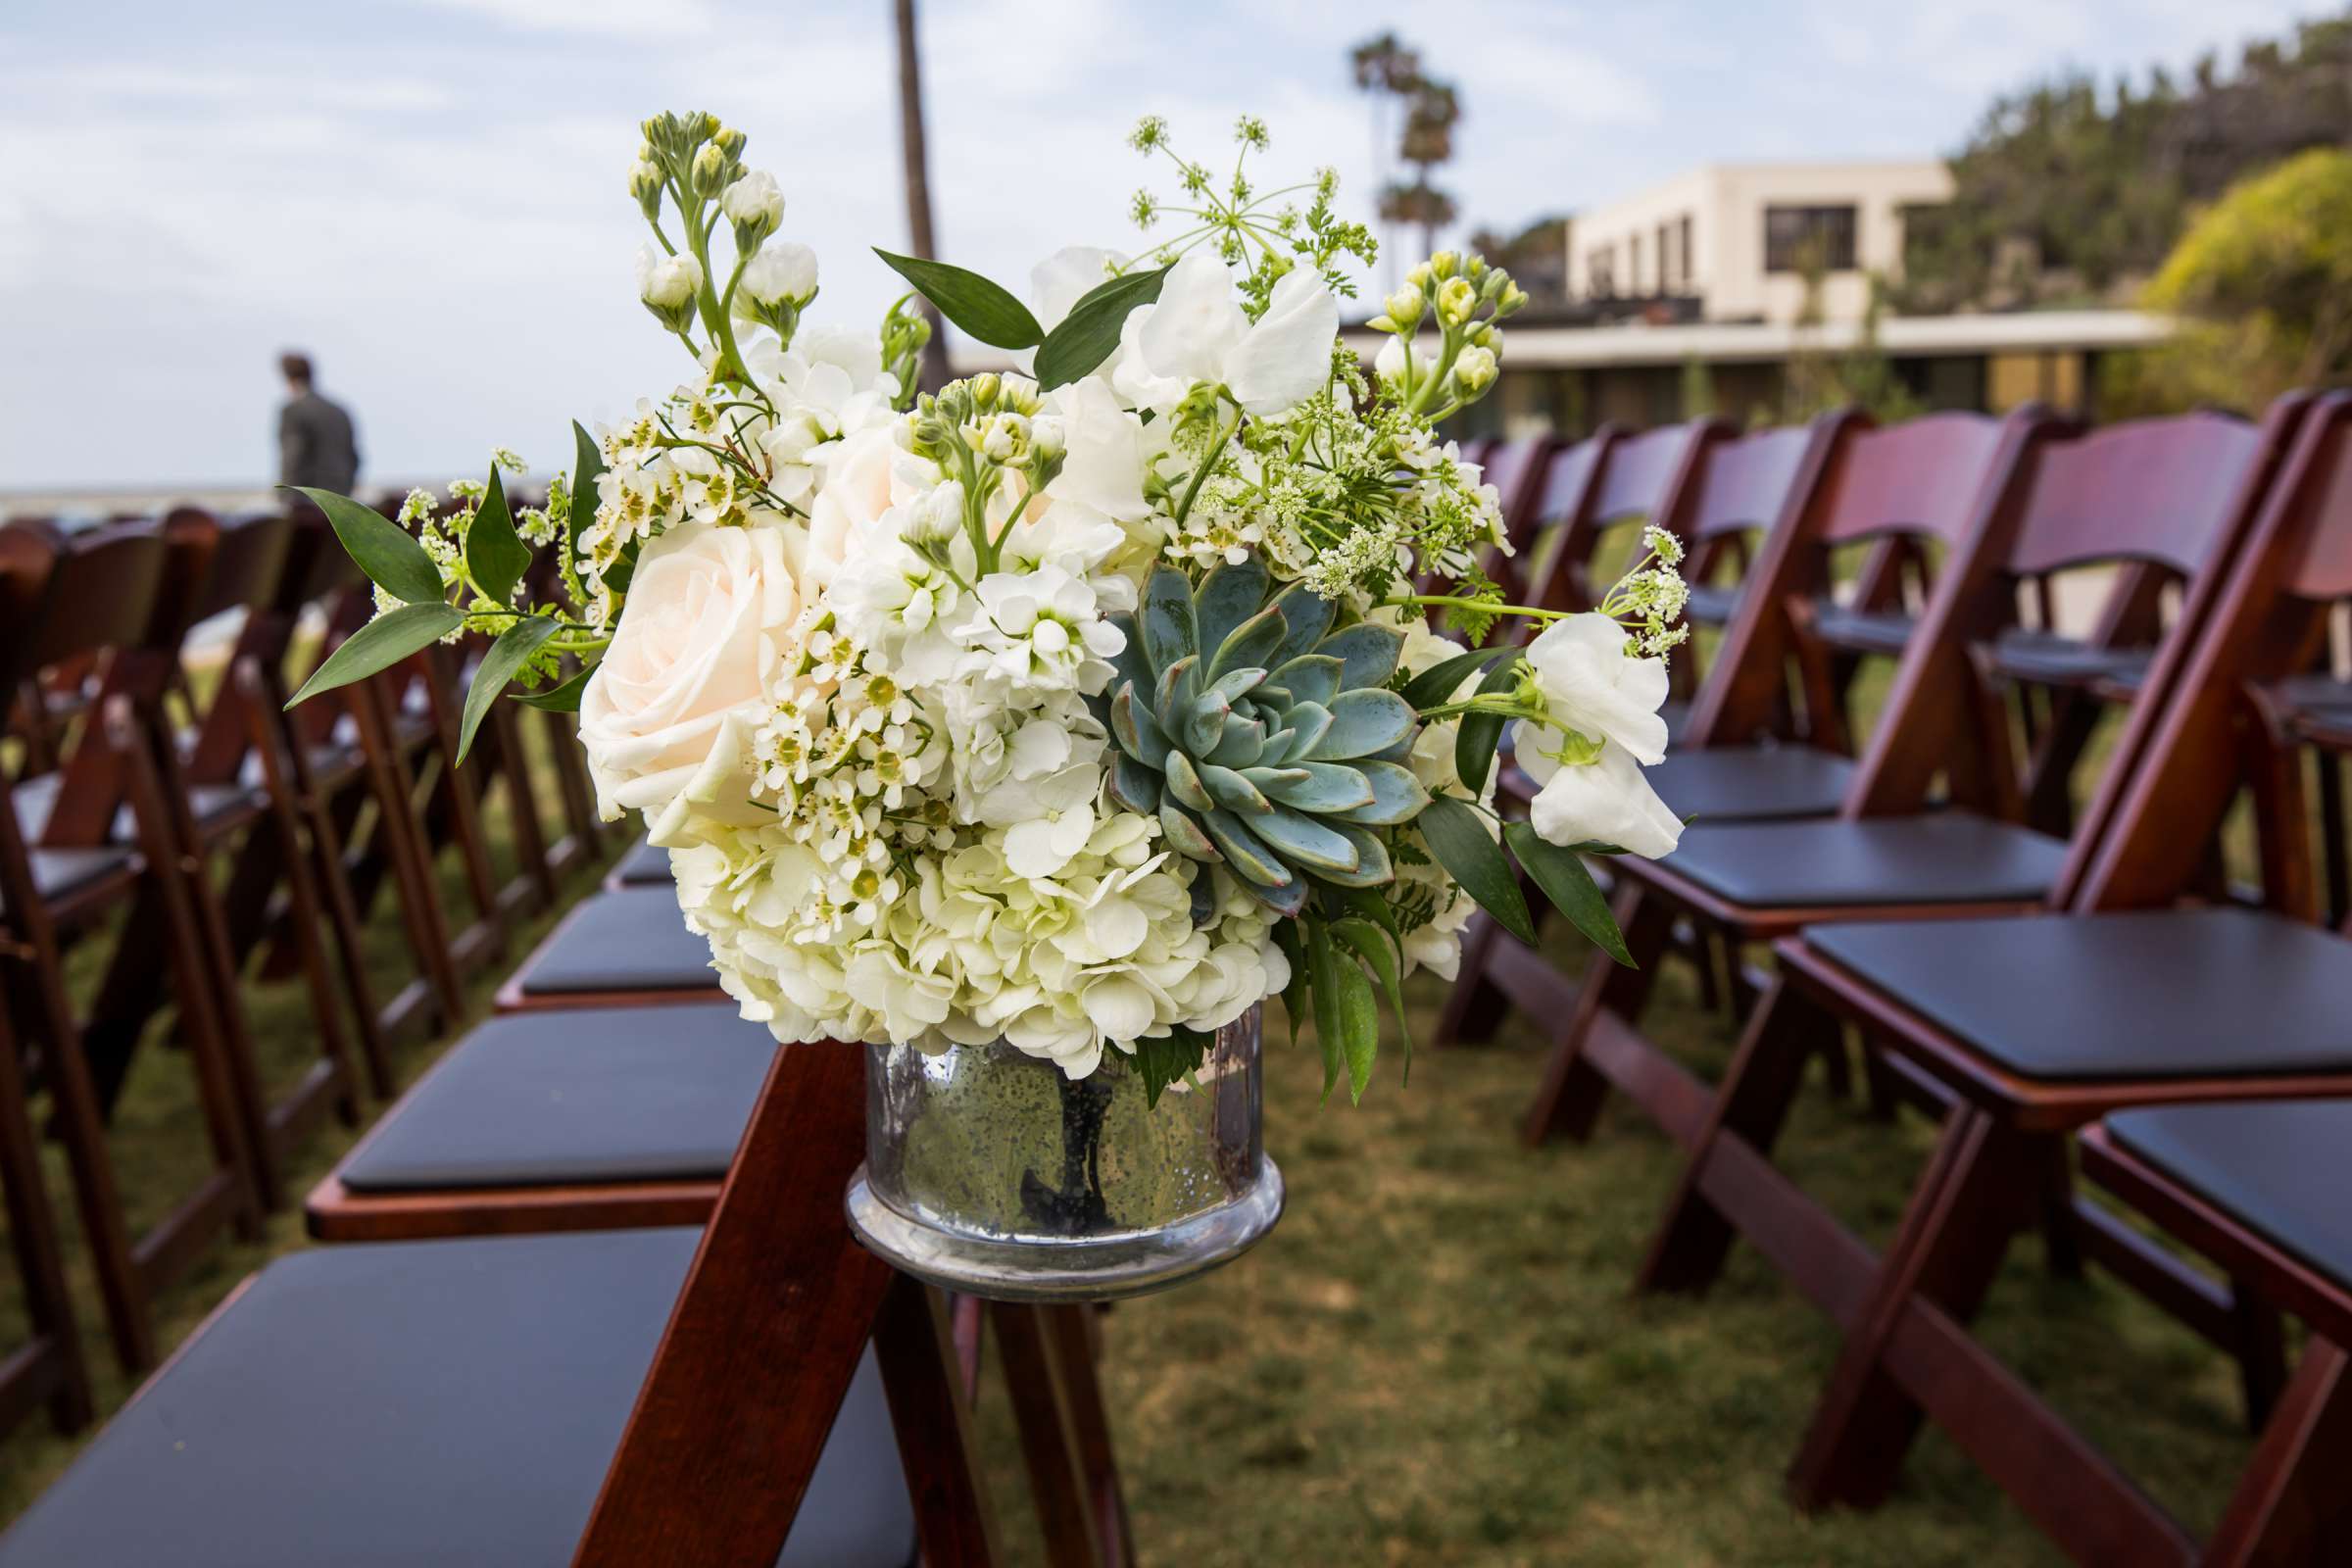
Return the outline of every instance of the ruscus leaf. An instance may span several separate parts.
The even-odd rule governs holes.
[[[1521,891],[1500,847],[1492,839],[1478,810],[1457,797],[1435,795],[1415,822],[1442,866],[1484,908],[1523,942],[1535,942],[1534,927]]]
[[[371,580],[409,605],[428,605],[445,601],[448,591],[439,571],[419,542],[402,526],[353,499],[315,487],[287,486],[307,497],[324,513],[347,553]]]
[[[462,763],[484,717],[511,679],[560,627],[557,621],[543,616],[529,616],[518,620],[500,635],[481,659],[469,687],[462,716],[458,761]]]
[[[1514,822],[1505,828],[1505,839],[1514,857],[1557,908],[1590,940],[1622,966],[1637,967],[1606,899],[1575,851],[1544,841],[1529,822]]]
[[[464,613],[446,604],[407,604],[381,614],[351,635],[318,667],[286,706],[290,709],[313,696],[370,676],[435,642],[464,624]]]
[[[953,265],[894,254],[875,247],[875,254],[930,300],[949,320],[980,342],[1012,351],[1039,345],[1046,335],[1028,308],[1015,296],[987,277]]]
[[[1117,346],[1125,318],[1135,308],[1156,301],[1168,269],[1163,268],[1110,278],[1081,297],[1061,322],[1046,334],[1035,361],[1035,372],[1041,389],[1050,390],[1091,374],[1103,364]]]

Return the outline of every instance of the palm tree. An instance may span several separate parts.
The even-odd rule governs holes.
[[[936,259],[935,238],[928,183],[919,54],[914,0],[895,0],[904,178],[908,211],[911,254],[921,259]],[[951,378],[943,322],[936,309],[925,300],[922,307],[932,326],[932,337],[926,348],[918,379],[924,390],[936,390]]]

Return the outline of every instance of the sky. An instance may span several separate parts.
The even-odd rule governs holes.
[[[475,473],[494,443],[560,466],[573,416],[595,423],[673,386],[692,367],[636,302],[632,261],[646,229],[624,187],[642,118],[661,109],[707,108],[749,135],[748,163],[774,172],[788,198],[783,234],[815,247],[823,270],[815,319],[866,325],[898,290],[867,247],[906,244],[890,0],[6,0],[0,7],[0,490],[243,484],[271,477],[279,349],[310,351],[323,390],[355,411],[370,483]],[[1172,183],[1122,139],[1139,113],[1162,114],[1192,156],[1221,163],[1237,113],[1262,115],[1275,136],[1265,172],[1295,178],[1329,164],[1369,218],[1375,151],[1371,106],[1352,87],[1346,53],[1360,38],[1393,27],[1460,87],[1466,115],[1445,184],[1470,223],[1503,227],[1611,200],[1704,161],[1928,156],[1956,149],[1993,95],[2068,68],[2110,78],[2282,32],[2322,7],[2286,0],[1956,0],[1919,9],[1871,0],[1459,0],[1409,10],[1377,1],[925,0],[919,9],[939,253],[1026,292],[1027,268],[1065,243],[1140,248],[1125,210],[1135,189]]]

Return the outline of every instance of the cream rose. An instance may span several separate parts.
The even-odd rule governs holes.
[[[891,507],[915,499],[922,492],[890,425],[880,425],[858,431],[815,451],[812,459],[823,467],[824,478],[809,511],[808,566],[813,591],[829,583],[842,563],[871,546]]]
[[[629,808],[656,812],[697,777],[719,742],[727,717],[761,702],[764,676],[777,656],[779,639],[803,609],[797,564],[806,544],[796,525],[780,521],[740,526],[689,525],[671,530],[644,548],[612,645],[581,696],[580,730],[604,816],[611,818]]]

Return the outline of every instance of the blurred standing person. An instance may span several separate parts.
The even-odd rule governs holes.
[[[318,488],[344,496],[354,492],[360,462],[353,419],[344,409],[315,391],[313,366],[306,355],[290,351],[280,356],[279,365],[289,395],[279,414],[279,482],[283,484]]]

